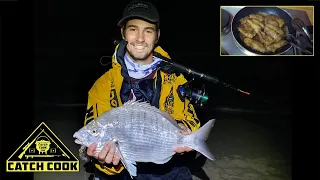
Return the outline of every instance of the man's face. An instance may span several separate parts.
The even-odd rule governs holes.
[[[125,39],[128,43],[127,46],[127,50],[130,56],[135,60],[140,61],[144,61],[152,57],[152,54],[154,46],[156,42],[156,35],[157,37],[156,29],[156,25],[147,22],[139,19],[132,19],[134,20],[130,20],[126,23],[126,27],[124,33],[123,30],[125,29],[121,29]]]

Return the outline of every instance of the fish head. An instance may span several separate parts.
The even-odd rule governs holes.
[[[76,132],[75,132],[73,136],[75,139],[75,143],[81,145],[83,145],[87,147],[91,145],[91,144],[95,142],[99,145],[102,140],[103,139],[105,134],[104,133],[103,128],[97,121],[93,120],[90,122],[85,126],[80,129]]]

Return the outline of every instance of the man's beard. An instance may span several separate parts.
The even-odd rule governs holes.
[[[150,50],[150,52],[149,52],[145,55],[141,57],[138,57],[133,54],[128,48],[127,51],[131,58],[132,58],[137,61],[143,61],[147,60],[148,57],[153,53],[154,47],[154,45]]]

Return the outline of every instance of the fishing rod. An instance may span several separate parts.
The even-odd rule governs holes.
[[[177,63],[170,59],[161,55],[160,53],[154,52],[154,56],[155,56],[162,59],[165,63],[172,67],[177,71],[183,72],[193,76],[194,77],[198,77],[207,81],[212,82],[216,84],[220,84],[227,88],[229,88],[236,91],[251,97],[252,93],[245,91],[235,87],[232,85],[227,83],[220,80],[216,77],[203,73],[200,72],[182,65]],[[193,79],[185,84],[178,87],[178,94],[182,99],[186,97],[193,103],[202,107],[205,102],[209,99],[208,95],[205,93],[204,86],[201,90],[194,88],[193,88],[189,85],[191,81],[195,80],[194,79],[193,77]],[[256,99],[270,105],[275,105],[271,101],[256,95],[252,96]],[[166,67],[169,68],[171,67]]]

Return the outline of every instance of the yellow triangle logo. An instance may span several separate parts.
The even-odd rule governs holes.
[[[43,121],[32,133],[21,145],[7,160],[6,165],[6,171],[9,172],[79,172],[79,161],[65,145],[61,141],[50,129]]]

